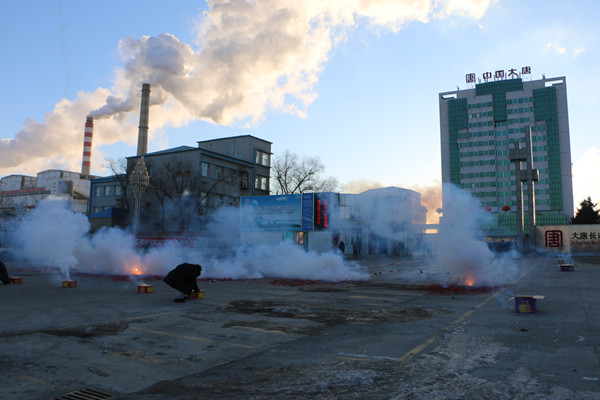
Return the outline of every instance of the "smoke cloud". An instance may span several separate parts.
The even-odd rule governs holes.
[[[231,224],[222,223],[232,218],[232,214],[225,208],[214,216],[214,222],[207,225],[203,233],[210,232],[210,239],[200,240],[195,247],[177,247],[173,244],[158,248],[151,248],[144,252],[134,249],[134,236],[129,232],[116,228],[102,229],[93,235],[89,234],[89,223],[84,215],[71,212],[66,201],[59,198],[44,200],[23,219],[15,234],[14,242],[18,243],[23,255],[38,266],[58,267],[61,273],[56,280],[69,279],[72,271],[100,274],[135,275],[163,275],[182,262],[198,263],[203,266],[202,278],[248,279],[265,278],[282,278],[320,280],[332,282],[369,279],[369,273],[357,263],[345,261],[340,255],[332,253],[318,254],[304,251],[302,247],[290,242],[282,242],[275,245],[244,246],[232,241]]]
[[[313,90],[333,48],[345,38],[345,31],[363,23],[375,30],[399,31],[407,23],[415,21],[426,23],[432,18],[443,18],[453,13],[479,19],[495,0],[442,0],[438,1],[356,0],[319,1],[269,0],[245,1],[210,0],[198,27],[197,49],[166,32],[155,37],[128,38],[120,41],[119,51],[123,67],[116,69],[112,89],[99,88],[93,93],[80,93],[75,100],[61,99],[41,124],[28,119],[14,138],[0,140],[0,174],[15,173],[16,168],[27,173],[34,173],[49,167],[76,170],[80,166],[83,129],[86,115],[109,119],[112,123],[103,120],[95,125],[94,147],[122,141],[134,144],[141,84],[145,82],[152,84],[151,102],[162,105],[152,110],[152,133],[165,125],[180,126],[195,118],[226,125],[237,122],[260,123],[268,109],[280,110],[304,118],[309,106],[319,95]],[[101,158],[95,154],[92,168],[100,168]]]
[[[435,271],[432,275],[432,279],[444,284],[451,283],[472,286],[496,286],[509,283],[516,277],[517,269],[512,257],[517,254],[509,254],[505,256],[495,256],[484,241],[481,226],[488,223],[489,214],[485,213],[479,201],[468,192],[463,191],[451,184],[444,184],[444,207],[437,240],[433,247]]]
[[[427,208],[426,221],[427,224],[435,224],[439,223],[439,213],[436,211],[442,207],[442,185],[440,181],[430,186],[413,186],[411,189],[421,194],[421,204]]]

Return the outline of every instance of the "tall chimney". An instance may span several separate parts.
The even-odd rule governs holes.
[[[142,92],[139,123],[138,140],[137,156],[142,155],[147,153],[148,131],[149,106],[150,88],[150,84],[144,83],[142,86]]]
[[[81,177],[86,179],[89,178],[90,172],[91,157],[91,153],[93,134],[93,118],[88,116],[86,120],[84,133],[83,150],[82,164]]]

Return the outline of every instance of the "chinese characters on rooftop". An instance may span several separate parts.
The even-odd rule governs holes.
[[[492,72],[484,72],[482,76],[485,82],[493,78],[492,77],[496,80],[501,80],[507,77],[511,79],[514,78],[518,78],[521,75],[526,75],[531,74],[531,66],[526,66],[521,68],[521,73],[519,74],[515,68],[512,68],[507,71],[503,70],[496,70],[493,75]],[[466,83],[476,83],[476,73],[467,73],[466,76]]]

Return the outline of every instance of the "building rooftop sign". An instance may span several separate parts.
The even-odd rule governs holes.
[[[511,79],[518,78],[522,75],[527,75],[531,74],[531,66],[526,66],[521,68],[521,74],[517,73],[517,69],[511,67],[508,71],[502,70],[496,70],[493,75],[492,72],[484,72],[482,76],[483,80],[487,82],[493,78],[495,80],[503,80],[507,78]],[[476,73],[467,73],[466,76],[466,83],[476,83]],[[481,77],[478,82],[481,83]]]

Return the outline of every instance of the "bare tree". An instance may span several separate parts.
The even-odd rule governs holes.
[[[115,177],[117,179],[122,190],[122,208],[128,210],[129,210],[129,201],[127,192],[127,188],[129,184],[129,178],[131,171],[128,171],[127,159],[121,158],[118,160],[107,158],[105,161],[105,167],[111,170]]]
[[[275,156],[271,165],[271,191],[275,194],[291,194],[307,192],[338,191],[339,183],[335,177],[322,177],[325,167],[323,163],[316,157],[305,157],[301,158],[297,155],[287,150],[280,156]]]
[[[165,231],[165,211],[167,207],[167,200],[172,206],[171,210],[177,211],[179,224],[178,228],[182,230],[186,229],[193,220],[198,210],[203,199],[200,195],[200,178],[196,169],[193,168],[191,163],[186,161],[176,160],[163,165],[154,167],[149,163],[150,180],[149,190],[156,198],[160,206],[160,229]]]

